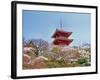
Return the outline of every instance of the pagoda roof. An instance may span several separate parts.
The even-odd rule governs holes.
[[[52,38],[56,38],[54,37],[59,36],[69,37],[72,33],[73,32],[69,32],[62,30],[56,29],[56,31],[53,35]]]
[[[74,40],[72,39],[55,39],[53,42],[53,44],[58,45],[67,45],[67,46]]]

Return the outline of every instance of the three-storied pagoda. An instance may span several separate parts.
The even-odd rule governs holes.
[[[55,33],[53,34],[52,38],[54,38],[53,44],[55,45],[64,46],[69,46],[70,44],[73,40],[74,39],[70,39],[68,38],[72,33],[73,32],[68,32],[63,30],[62,27],[62,22],[60,22],[60,25],[61,29],[56,29]]]

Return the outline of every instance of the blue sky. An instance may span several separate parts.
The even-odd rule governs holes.
[[[68,38],[73,39],[74,39],[72,43],[71,42],[72,47],[74,45],[80,45],[84,43],[90,43],[91,29],[91,15],[89,14],[83,13],[85,14],[81,13],[73,13],[65,12],[67,13],[63,12],[55,12],[39,11],[23,10],[22,17],[23,21],[22,19],[23,23],[22,21],[23,31],[23,36],[26,40],[33,39],[39,39],[41,38],[49,42],[50,43],[52,43],[53,39],[51,37],[55,31],[57,27],[59,30],[60,28],[60,19],[62,22],[62,28],[66,31],[73,32],[71,36]]]

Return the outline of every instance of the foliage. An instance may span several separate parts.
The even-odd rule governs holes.
[[[25,41],[24,42],[25,46],[35,48],[35,49],[34,53],[36,54],[37,57],[40,53],[42,53],[47,50],[48,50],[48,42],[44,41],[46,40],[38,39],[31,39],[33,40]]]
[[[47,50],[49,45],[47,41],[40,39],[33,39],[32,42],[33,44],[37,46],[37,47],[40,51]]]
[[[65,63],[64,60],[52,60],[47,62],[46,63],[46,67],[49,68],[53,68],[56,67],[54,68],[59,67],[65,67]]]
[[[58,53],[60,52],[60,49],[56,47],[54,47],[51,51],[51,52]]]
[[[91,65],[90,60],[91,62],[90,57],[88,58],[85,57],[89,55],[85,55],[85,54],[89,54],[91,53],[91,49],[89,44],[85,44],[81,46],[73,46],[72,48],[68,47],[70,48],[63,48],[66,50],[62,50],[62,48],[56,47],[53,46],[51,51],[49,50],[48,49],[49,45],[47,41],[40,39],[32,39],[28,41],[24,41],[24,43],[22,43],[26,46],[31,47],[34,49],[26,54],[28,54],[29,57],[30,55],[31,61],[32,62],[34,63],[27,64],[23,64],[23,69],[29,69],[44,68],[55,68],[66,67],[70,67],[85,66],[89,66]],[[45,61],[44,61],[40,63],[39,60],[36,60],[36,63],[34,60],[38,57],[40,56],[43,56],[47,58],[49,60]]]
[[[88,63],[86,62],[88,61],[84,58],[80,58],[80,60],[79,58],[77,62],[80,64]]]

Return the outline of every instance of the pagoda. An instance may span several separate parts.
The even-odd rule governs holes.
[[[56,29],[56,30],[53,35],[52,38],[54,38],[53,45],[65,46],[69,46],[73,40],[74,39],[70,39],[68,38],[72,33],[73,32],[68,32],[63,30],[62,27],[62,22],[60,22],[60,25],[61,29]]]

